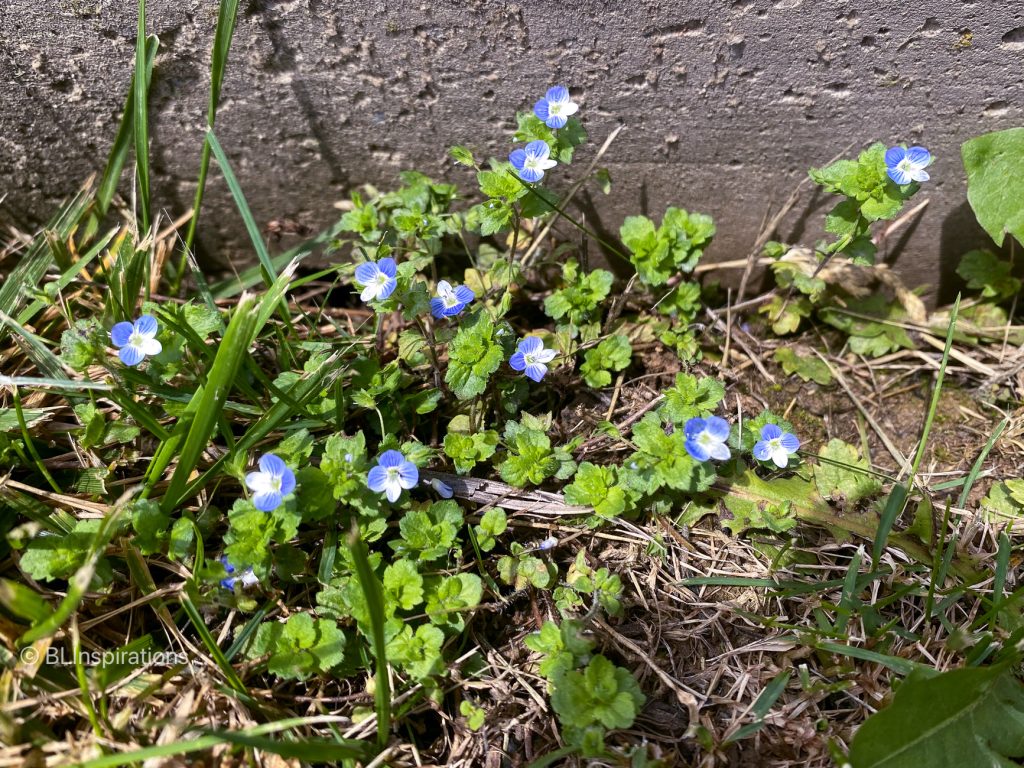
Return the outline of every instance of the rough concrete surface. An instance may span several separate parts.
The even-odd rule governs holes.
[[[415,168],[472,187],[472,177],[446,159],[446,147],[460,142],[502,157],[507,153],[515,109],[526,109],[554,82],[570,86],[593,142],[556,185],[577,173],[615,125],[626,126],[606,158],[614,183],[611,197],[594,190],[580,200],[590,225],[614,233],[625,215],[642,211],[658,218],[668,204],[711,213],[720,229],[709,259],[745,257],[770,206],[779,207],[809,166],[874,140],[922,143],[938,157],[924,194],[932,202],[915,226],[905,231],[896,265],[908,280],[950,291],[952,266],[964,249],[984,240],[967,206],[958,145],[974,134],[1021,124],[1024,69],[1024,2],[999,0],[932,0],[927,2],[771,0],[696,0],[457,2],[318,0],[243,0],[216,127],[260,224],[287,218],[318,228],[337,218],[332,204],[365,181],[387,187],[402,169]],[[0,5],[0,191],[4,217],[26,226],[39,222],[89,174],[102,168],[114,135],[131,73],[136,29],[135,2],[128,0],[8,0]],[[154,204],[172,215],[187,210],[192,198],[209,86],[208,64],[217,12],[215,0],[149,0],[149,25],[161,40],[152,93]],[[214,171],[201,230],[207,263],[254,259],[225,187]],[[827,201],[808,189],[780,234],[791,241],[814,241]]]

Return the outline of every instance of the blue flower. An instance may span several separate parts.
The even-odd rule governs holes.
[[[527,144],[525,148],[519,148],[510,153],[509,160],[522,180],[531,183],[538,182],[543,178],[545,170],[555,167],[557,162],[549,158],[550,148],[544,140],[536,140]]]
[[[902,146],[895,146],[888,149],[885,154],[885,161],[888,175],[896,184],[903,185],[908,184],[912,181],[923,182],[929,180],[929,175],[924,169],[931,163],[931,156],[928,150],[919,146],[913,146],[908,149]]]
[[[540,382],[548,370],[547,365],[557,354],[555,350],[545,348],[540,338],[535,336],[530,336],[523,339],[518,343],[516,352],[511,355],[509,363],[512,368],[517,371],[525,371],[526,376],[536,382]]]
[[[440,280],[437,286],[437,297],[430,300],[431,314],[436,318],[450,317],[459,314],[469,303],[475,299],[475,293],[467,287],[462,285],[454,287],[446,281]]]
[[[375,492],[384,492],[389,502],[395,502],[401,495],[403,489],[411,489],[417,485],[419,478],[418,468],[411,461],[407,461],[402,453],[396,450],[388,450],[383,453],[378,460],[378,464],[371,469],[368,474],[368,488]]]
[[[384,258],[377,262],[365,262],[357,266],[355,272],[355,279],[363,288],[360,297],[363,302],[387,299],[397,287],[396,271],[396,264],[393,258]]]
[[[764,425],[761,430],[761,440],[756,443],[753,449],[753,456],[760,461],[772,461],[781,469],[788,465],[790,456],[797,452],[801,444],[798,438],[789,432],[785,432],[776,424],[770,423]]]
[[[698,461],[703,462],[709,459],[726,460],[731,457],[731,452],[726,443],[730,433],[730,427],[728,421],[716,416],[710,416],[706,419],[700,418],[690,418],[685,425],[685,448],[689,455]]]
[[[129,366],[136,366],[147,356],[159,354],[162,350],[162,344],[155,338],[159,328],[156,319],[150,315],[141,315],[134,323],[125,321],[115,324],[109,333],[113,345],[119,348],[118,356],[123,363]]]
[[[436,478],[429,480],[429,484],[438,495],[445,499],[449,499],[453,497],[454,493],[451,486]]]
[[[265,454],[258,460],[260,471],[248,473],[245,478],[246,485],[253,493],[253,502],[256,508],[269,513],[281,504],[284,497],[294,491],[296,484],[294,473],[287,467],[283,460],[273,454]]]
[[[251,587],[259,583],[259,579],[255,575],[252,567],[247,568],[240,576],[234,576],[236,569],[228,560],[226,556],[222,556],[220,560],[228,576],[220,581],[220,585],[225,589],[233,591],[236,582],[240,580],[244,588]]]
[[[545,97],[537,101],[534,108],[535,115],[543,121],[549,127],[553,129],[560,129],[566,125],[568,117],[578,112],[578,105],[571,101],[568,89],[563,86],[555,86],[547,90]]]

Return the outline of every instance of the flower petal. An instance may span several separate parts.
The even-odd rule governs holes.
[[[385,484],[385,495],[389,502],[394,503],[401,496],[402,488],[398,481],[390,480]]]
[[[118,353],[119,357],[124,364],[130,366],[136,366],[143,360],[145,356],[141,348],[132,345],[128,345],[121,348]]]
[[[724,419],[717,416],[709,416],[707,419],[706,430],[716,441],[721,442],[728,439],[730,431],[730,424]]]
[[[528,143],[525,148],[525,153],[528,155],[532,155],[538,159],[542,160],[548,157],[550,153],[550,149],[546,141],[537,139]]]
[[[548,89],[546,93],[546,100],[553,102],[568,102],[570,97],[569,91],[565,86],[557,85]]]
[[[526,366],[525,371],[525,375],[532,380],[539,383],[544,377],[548,370],[547,366],[541,363],[533,363]]]
[[[912,164],[922,168],[928,165],[931,160],[931,154],[926,148],[918,146],[912,146],[907,150],[906,155]]]
[[[916,168],[911,170],[908,174],[913,181],[922,182],[928,181],[930,179],[930,175],[922,168]]]
[[[140,348],[144,355],[149,356],[159,355],[162,350],[162,345],[160,341],[155,338],[143,338]]]
[[[557,162],[549,158],[544,160],[539,160],[537,164],[541,170],[547,170],[556,166]]]
[[[517,346],[517,350],[525,354],[534,354],[544,347],[542,341],[538,336],[527,336],[520,341]]]
[[[440,298],[434,298],[430,300],[431,315],[438,319],[445,317],[445,306],[444,301]]]
[[[272,477],[263,471],[247,473],[245,477],[245,483],[248,489],[254,493],[262,493],[271,490],[272,486]]]
[[[766,461],[770,459],[772,451],[770,444],[765,440],[761,440],[755,444],[752,453],[755,458],[760,461]]]
[[[526,366],[524,353],[521,351],[517,351],[512,354],[509,360],[509,364],[515,371],[523,371]]]
[[[787,432],[782,435],[780,443],[788,453],[792,454],[799,450],[801,443],[799,439],[794,435]]]
[[[517,171],[520,178],[527,183],[535,183],[541,180],[544,175],[544,171],[536,168],[523,168]]]
[[[887,167],[892,168],[899,164],[906,156],[907,150],[901,146],[889,147],[885,153],[884,159]]]
[[[286,496],[294,491],[296,487],[296,481],[294,473],[290,469],[286,468],[284,474],[281,478],[281,493]]]
[[[417,467],[410,461],[405,461],[399,468],[399,482],[404,489],[411,489],[417,485],[419,478],[419,472]]]
[[[380,492],[384,490],[387,482],[387,474],[385,468],[379,465],[369,469],[367,480],[367,485],[370,490],[376,492]]]
[[[387,299],[395,290],[397,286],[397,280],[393,277],[387,279],[387,282],[378,291],[377,299],[382,300]]]
[[[534,110],[534,114],[541,120],[546,122],[549,117],[549,107],[547,99],[542,98],[535,103]]]
[[[453,293],[453,289],[451,285],[448,281],[444,280],[440,280],[437,284],[436,292],[438,296],[444,296]]]
[[[779,438],[783,433],[782,429],[777,425],[773,423],[769,423],[762,426],[761,433],[760,433],[762,440],[767,441]]]
[[[702,445],[695,440],[689,438],[683,443],[687,452],[694,460],[701,462],[707,461],[711,455],[709,451]]]
[[[365,262],[356,267],[354,275],[357,282],[365,286],[370,284],[376,277],[380,271],[376,263],[372,262]]]
[[[567,118],[563,113],[558,115],[550,115],[545,121],[545,123],[548,127],[556,130],[564,127],[567,122]]]
[[[462,304],[467,304],[473,301],[476,297],[475,293],[468,287],[460,284],[455,290],[455,296]]]
[[[509,161],[518,172],[522,170],[526,160],[526,153],[524,149],[519,148],[512,151],[509,155]]]
[[[543,349],[543,348],[534,354],[534,358],[537,362],[544,363],[551,362],[557,355],[557,351],[552,349]]]
[[[254,506],[258,509],[265,512],[269,512],[274,510],[282,503],[283,497],[279,491],[269,491],[263,491],[254,495],[253,500]]]
[[[567,117],[577,113],[579,106],[574,102],[570,101],[562,108],[562,114]]]
[[[705,430],[707,423],[705,419],[697,417],[689,418],[684,427],[684,432],[688,440],[695,439],[699,434]]]
[[[130,322],[124,321],[114,325],[110,332],[110,337],[114,346],[119,347],[123,347],[128,344],[129,339],[134,330],[134,325]]]
[[[891,167],[887,169],[888,176],[897,184],[901,186],[910,183],[911,180],[908,174],[900,168]]]
[[[153,337],[157,334],[159,326],[157,320],[152,316],[147,314],[141,316],[134,322],[134,329],[144,337]]]
[[[772,448],[771,458],[774,463],[781,469],[786,467],[789,462],[789,454],[781,444]]]
[[[445,308],[443,313],[445,317],[449,317],[457,315],[465,308],[465,304],[460,302],[454,305]]]
[[[261,456],[258,462],[261,471],[270,475],[275,478],[283,477],[285,473],[288,469],[284,461],[274,454],[270,453]]]
[[[378,462],[379,465],[386,468],[399,467],[405,462],[405,457],[400,451],[392,449],[386,451],[379,457]]]
[[[721,461],[727,460],[732,457],[729,447],[723,443],[716,443],[709,447],[711,458]]]
[[[392,278],[396,277],[397,271],[397,266],[395,260],[392,258],[388,257],[380,260],[377,264],[379,271]]]

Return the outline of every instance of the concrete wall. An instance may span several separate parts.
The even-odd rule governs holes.
[[[471,177],[446,159],[445,148],[458,142],[504,157],[515,109],[527,109],[550,83],[570,85],[594,144],[579,157],[585,161],[615,125],[626,125],[608,157],[615,188],[610,198],[595,192],[580,198],[591,225],[615,232],[623,216],[640,211],[659,216],[669,203],[713,214],[721,232],[708,257],[743,258],[770,206],[779,206],[810,165],[823,163],[846,147],[876,140],[924,143],[938,157],[926,193],[932,202],[918,225],[908,232],[897,265],[910,282],[944,283],[955,258],[980,235],[967,207],[958,144],[974,134],[1021,124],[1024,69],[1024,3],[1014,0],[933,0],[927,1],[693,0],[465,2],[318,0],[243,0],[217,127],[260,224],[287,217],[317,228],[336,218],[331,204],[364,181],[386,187],[401,169],[414,168],[470,185]],[[132,69],[136,4],[129,0],[9,0],[0,7],[0,191],[4,215],[26,225],[40,220],[89,173],[103,168]],[[192,198],[207,97],[209,52],[217,13],[215,0],[149,0],[150,27],[162,40],[154,81],[152,147],[156,205],[174,214],[187,209]],[[201,241],[209,263],[253,258],[222,182],[213,180]],[[826,202],[808,192],[781,232],[786,239],[812,241]]]

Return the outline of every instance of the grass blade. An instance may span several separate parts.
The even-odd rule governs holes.
[[[214,40],[211,64],[211,83],[207,119],[207,127],[212,130],[215,124],[223,79],[237,16],[238,0],[221,0]],[[197,187],[194,199],[192,214],[185,239],[181,261],[172,291],[176,293],[185,270],[188,256],[192,252],[200,214],[211,156],[211,145],[204,137]]]
[[[149,174],[148,89],[147,67],[148,45],[146,30],[146,0],[138,0],[138,18],[133,97],[133,128],[138,186],[139,206],[142,225],[140,240],[150,230],[150,178]]]
[[[891,492],[874,541],[872,552],[872,571],[876,568],[893,526],[905,507],[910,485],[914,482],[926,448],[928,439],[937,409],[954,336],[960,301],[959,293],[951,311],[943,354],[921,436],[912,465],[908,486],[898,485]]]
[[[382,749],[386,746],[390,732],[391,704],[384,631],[385,617],[384,602],[382,586],[373,571],[368,556],[366,545],[360,537],[358,526],[354,524],[349,543],[359,583],[366,599],[372,628],[372,643],[376,663],[375,682],[375,700],[377,719],[378,744]]]
[[[87,224],[82,238],[83,242],[90,240],[98,229],[101,220],[108,210],[121,178],[122,173],[134,135],[135,77],[133,73],[121,121],[96,193],[95,208]],[[146,38],[145,66],[146,88],[147,93],[150,86],[154,60],[159,46],[159,40],[154,34]]]

